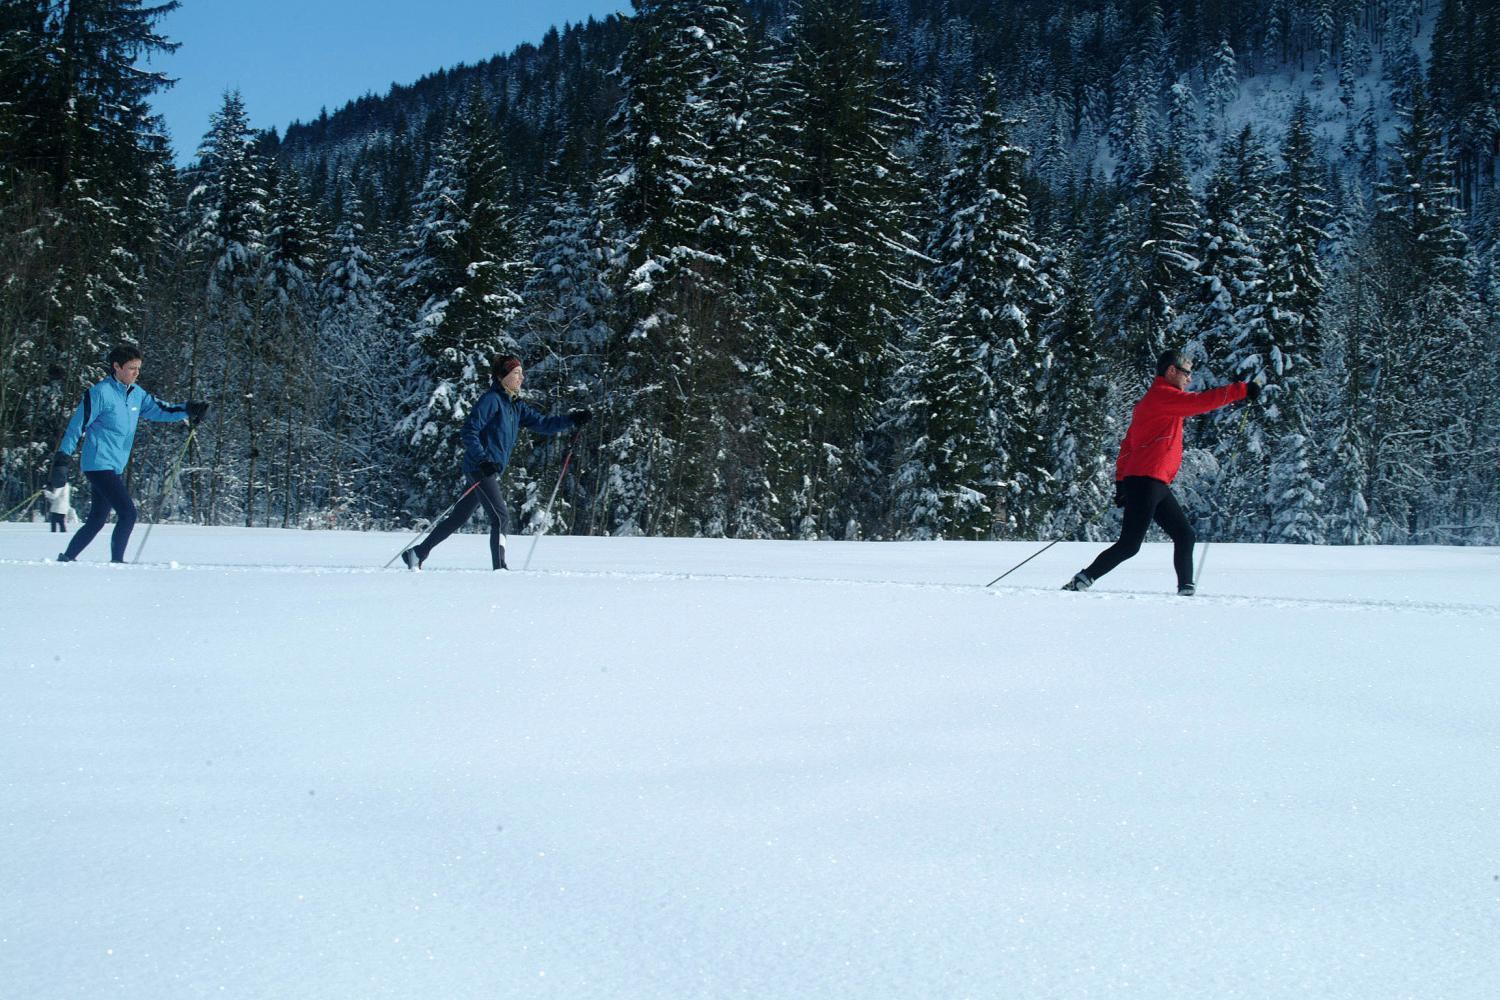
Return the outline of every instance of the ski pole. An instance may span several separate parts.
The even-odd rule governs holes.
[[[39,489],[19,504],[8,511],[2,516],[0,516],[0,521],[8,520],[13,515],[27,506],[42,495],[43,491]]]
[[[1032,555],[1023,560],[985,585],[986,589],[1012,573],[1019,568],[1042,554],[1062,540],[1063,539],[1059,538],[1054,540]]]
[[[568,448],[559,476],[544,511],[541,530],[533,538],[533,543],[530,549],[526,560],[522,567],[523,571],[527,570],[541,536],[545,534],[550,524],[550,512],[564,477],[569,466],[574,448],[580,432],[576,430],[569,441]]]
[[[406,551],[410,548],[440,522],[479,485],[482,480],[476,480],[445,510],[418,533],[382,566],[382,569],[387,568]]]
[[[190,427],[186,440],[177,455],[163,484],[163,489],[158,501],[153,519],[148,525],[145,534],[131,562],[138,563],[149,539],[155,523],[160,520],[165,503],[176,482],[182,462],[196,434],[196,427]]]
[[[1023,560],[985,585],[986,589],[1003,579],[1032,560],[1041,555],[1064,539],[1059,538],[1054,540],[1032,555]],[[1086,520],[1079,524],[1075,530],[1080,531],[1092,525],[1100,517],[1100,512],[1097,512]]]
[[[1206,557],[1212,538],[1204,541],[1198,560],[1194,575],[1194,586],[1196,587],[1201,580],[1204,565],[1206,561]],[[1248,425],[1250,410],[1247,406],[1243,412],[1235,433],[1235,437],[1242,437]]]

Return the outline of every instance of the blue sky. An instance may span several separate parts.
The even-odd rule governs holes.
[[[629,0],[280,0],[183,0],[182,7],[159,22],[160,32],[183,45],[174,55],[157,58],[150,66],[178,79],[176,86],[153,97],[153,107],[164,116],[180,163],[190,160],[227,88],[241,91],[254,127],[284,130],[291,121],[315,119],[323,107],[331,112],[370,91],[383,96],[393,83],[409,84],[429,72],[461,63],[474,63],[527,42],[538,42],[549,27],[630,10]]]

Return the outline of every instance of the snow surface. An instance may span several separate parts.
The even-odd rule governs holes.
[[[1056,591],[1100,546],[1060,544],[991,590],[984,583],[1040,546],[978,543],[825,543],[543,538],[529,573],[490,574],[483,535],[455,535],[420,574],[379,568],[406,535],[160,526],[140,566],[108,567],[103,536],[77,565],[50,564],[59,542],[38,525],[0,525],[0,996],[22,998],[1059,998],[1492,998],[1500,978],[1500,549],[1212,546],[1196,599],[1174,596],[1167,547],[1153,543],[1087,595]]]

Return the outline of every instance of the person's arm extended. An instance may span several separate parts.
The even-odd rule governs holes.
[[[142,417],[151,421],[168,423],[185,421],[189,419],[188,404],[173,404],[158,402],[151,394],[143,392],[143,398],[140,411]]]
[[[545,417],[526,403],[518,403],[520,425],[534,433],[545,435],[556,435],[575,428],[575,420],[569,415]]]
[[[1246,398],[1246,382],[1235,382],[1224,386],[1199,392],[1165,393],[1162,397],[1162,411],[1171,416],[1184,417],[1209,412]]]

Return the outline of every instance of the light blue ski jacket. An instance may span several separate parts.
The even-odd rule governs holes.
[[[142,418],[157,422],[182,422],[188,419],[186,405],[161,403],[137,386],[126,386],[110,375],[90,388],[69,422],[59,449],[71,457],[77,450],[81,438],[83,442],[81,467],[84,472],[110,470],[122,474],[129,459],[138,422]]]

